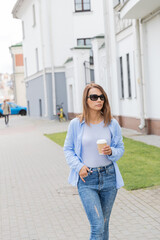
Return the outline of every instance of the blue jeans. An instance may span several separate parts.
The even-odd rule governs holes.
[[[89,222],[90,222],[91,230],[90,240],[108,240],[109,238],[109,221],[111,212],[115,198],[117,193],[116,184],[116,178],[115,171],[113,163],[105,167],[95,168],[90,168],[90,170],[94,171],[91,173],[89,172],[87,177],[84,178],[85,182],[83,182],[79,177],[78,186],[78,190],[80,197],[88,218]]]

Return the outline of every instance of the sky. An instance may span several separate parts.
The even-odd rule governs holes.
[[[19,19],[15,19],[13,18],[11,13],[14,6],[17,1],[18,0],[1,0],[0,9],[0,73],[9,73],[9,74],[13,73],[12,60],[11,55],[9,51],[9,48],[10,46],[22,41],[22,33],[21,20]]]

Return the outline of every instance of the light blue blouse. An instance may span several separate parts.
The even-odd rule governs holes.
[[[68,182],[74,186],[77,186],[77,184],[79,177],[79,173],[80,169],[84,166],[84,164],[82,160],[82,138],[84,126],[84,121],[81,123],[78,118],[74,118],[70,123],[69,125],[67,134],[64,145],[64,152],[66,159],[67,162],[70,167],[71,171],[70,172]],[[117,189],[123,186],[124,184],[122,177],[117,164],[116,161],[120,159],[122,156],[124,152],[124,146],[123,139],[121,133],[121,129],[116,119],[112,119],[110,124],[108,125],[111,135],[111,142],[110,146],[112,150],[112,155],[107,158],[112,161],[114,165],[116,174],[116,181]]]

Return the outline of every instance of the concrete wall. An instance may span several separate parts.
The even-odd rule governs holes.
[[[144,25],[145,30],[145,34],[144,39],[145,39],[144,52],[145,76],[145,80],[146,96],[146,114],[147,118],[149,118],[160,119],[160,112],[157,108],[157,105],[160,101],[160,96],[159,92],[160,88],[160,40],[160,33],[159,29],[160,23],[160,15],[158,15],[146,23]]]
[[[47,97],[47,101],[48,113],[48,117],[51,119],[53,119],[53,108],[52,93],[52,75],[51,73],[47,73],[46,76],[46,83]]]
[[[42,50],[41,26],[40,23],[40,9],[43,8],[39,5],[39,1],[34,0],[30,0],[27,5],[26,0],[24,3],[21,10],[21,20],[23,21],[24,25],[24,32],[23,45],[24,57],[25,73],[25,77],[31,76],[37,72],[36,53],[36,47],[38,50],[39,60],[39,70],[41,70],[43,65]],[[33,3],[35,7],[35,13],[36,23],[33,27]]]
[[[30,116],[41,117],[40,107],[40,103],[39,101],[41,98],[42,108],[42,117],[46,117],[45,114],[45,110],[44,91],[43,84],[44,84],[43,80],[43,76],[42,75],[38,77],[27,82],[27,103],[29,100],[29,108]],[[65,74],[66,73],[63,72],[59,73],[55,73],[56,89],[56,100],[57,104],[61,104],[63,101],[63,105],[64,111],[67,117],[68,108],[67,110],[67,102],[66,83]],[[50,73],[46,73],[46,81],[47,101],[47,108],[48,118],[51,119],[56,118],[53,115],[52,87],[52,74]]]
[[[128,32],[129,33],[122,36],[122,35],[117,37],[117,61],[118,79],[119,93],[118,91],[119,101],[119,107],[120,109],[119,114],[123,116],[138,117],[139,113],[138,103],[137,100],[136,82],[135,75],[135,60],[134,62],[135,56],[135,49],[133,37],[133,33],[132,29]],[[131,97],[129,97],[128,88],[128,84],[127,65],[127,61],[126,54],[129,54],[130,66],[131,87]],[[119,58],[122,57],[123,63],[123,70],[124,90],[124,99],[122,99],[121,94],[121,85],[120,66],[120,62]]]
[[[83,91],[86,85],[85,80],[85,73],[84,62],[89,59],[90,50],[88,49],[73,49],[73,57],[74,81],[74,92],[73,96],[74,106],[75,113],[81,113],[82,111],[82,101]]]
[[[57,105],[61,105],[63,106],[63,110],[67,118],[68,114],[68,106],[67,97],[66,82],[65,73],[63,72],[58,72],[60,73],[55,73],[55,77],[56,89],[56,103]],[[59,111],[58,109],[57,112]]]
[[[75,112],[76,114],[76,110],[74,104],[74,100],[73,100],[75,96],[75,90],[74,73],[74,69],[73,60],[66,63],[65,68],[66,84],[67,94],[68,110],[69,115],[74,115]]]
[[[60,0],[49,1],[51,0],[40,0],[42,1],[34,0],[29,0],[29,2],[25,1],[19,11],[19,16],[24,23],[24,28],[25,36],[23,40],[24,55],[24,59],[27,59],[27,76],[31,76],[37,72],[36,57],[35,49],[38,48],[39,62],[39,71],[44,67],[49,68],[52,62],[55,67],[63,66],[64,63],[68,57],[72,56],[71,48],[77,46],[77,38],[91,38],[97,35],[104,33],[103,8],[103,0],[98,1],[96,0],[91,1],[91,12],[75,12],[74,5],[74,1],[70,0],[68,1],[64,0],[58,1]],[[33,5],[35,6],[36,23],[33,27]]]
[[[137,19],[130,19],[128,14],[128,19],[121,19],[121,14],[123,17],[123,9],[121,5],[117,5],[116,9],[113,10],[113,6],[105,9],[105,21],[106,39],[107,39],[105,48],[106,62],[106,73],[113,65],[111,60],[116,59],[115,76],[106,74],[107,76],[106,82],[110,84],[112,104],[112,110],[113,114],[119,121],[122,126],[127,128],[131,128],[150,134],[156,134],[160,135],[160,112],[157,107],[157,104],[160,100],[159,90],[160,88],[160,70],[159,66],[160,58],[160,31],[159,33],[160,17],[159,12],[156,7],[153,12],[149,14],[149,8],[146,16],[143,11],[139,11]],[[131,91],[131,95],[129,98],[128,89],[127,61],[126,54],[129,54],[130,62]],[[123,70],[124,92],[124,98],[122,98],[121,89],[120,62],[120,56],[123,60]],[[143,1],[141,6],[139,6],[139,10],[146,9],[145,8],[145,1]],[[115,25],[115,34],[108,34],[112,32],[109,30],[114,28]],[[100,61],[102,62],[102,56],[99,52]],[[104,1],[108,7],[110,2]],[[137,10],[133,13],[137,16]],[[117,51],[110,51],[111,48]],[[114,17],[113,16],[114,10],[115,12]],[[129,5],[130,0],[127,4]],[[154,8],[155,5],[151,6]]]
[[[89,12],[82,12],[76,13],[74,10],[74,1],[70,1],[72,2],[73,12],[73,20],[74,38],[74,44],[76,47],[77,43],[77,38],[91,38],[96,36],[100,34],[104,34],[104,25],[103,6],[103,0],[91,0],[91,11]]]
[[[42,116],[44,116],[45,112],[44,96],[43,83],[43,76],[40,76],[40,77],[33,79],[27,83],[26,93],[27,97],[27,103],[29,100],[30,116],[37,117],[41,116],[40,115],[39,101],[41,98],[42,104]]]
[[[42,98],[43,115],[51,116],[53,107],[52,105],[57,104],[64,102],[64,110],[67,112],[68,107],[73,109],[80,113],[82,108],[81,104],[82,94],[85,84],[84,67],[83,62],[89,60],[89,50],[86,52],[79,55],[79,52],[75,57],[75,53],[70,49],[77,46],[77,38],[90,38],[104,33],[103,8],[103,0],[91,0],[91,11],[87,12],[75,12],[75,2],[72,0],[67,1],[65,0],[29,0],[24,2],[16,14],[23,21],[24,29],[24,37],[23,41],[25,70],[25,76],[29,86],[30,86],[28,92],[27,99],[32,99],[37,90],[38,93],[42,92],[42,88],[44,88],[44,92]],[[73,94],[73,105],[70,101],[70,106],[67,106],[67,98],[62,87],[65,87],[65,78],[62,70],[65,62],[70,57],[74,57],[74,85],[70,86],[70,90]],[[51,93],[51,88],[53,92],[54,84],[54,79],[52,79],[52,84],[46,75],[46,87],[40,76],[41,71],[46,71],[46,69],[50,69],[55,72],[56,100],[58,101],[55,103],[54,99]],[[37,108],[30,106],[31,115],[38,115]],[[35,14],[36,24],[33,26],[33,4],[35,8]],[[38,63],[39,67],[37,70],[36,48],[38,51]],[[37,100],[31,101],[37,105]],[[44,113],[44,106],[48,109]],[[65,97],[62,99],[62,94]]]
[[[15,74],[16,90],[16,102],[18,105],[25,106],[27,105],[26,98],[26,88],[24,78],[24,73],[20,73],[18,74],[19,73]]]
[[[10,54],[11,52],[13,63],[12,61],[13,67],[13,78],[15,83],[14,86],[14,94],[15,100],[18,105],[25,106],[27,105],[26,98],[26,88],[24,78],[24,74],[23,57],[23,50],[22,45],[18,46],[16,45],[14,45],[10,47]]]

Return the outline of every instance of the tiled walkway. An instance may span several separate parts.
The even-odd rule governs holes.
[[[57,132],[66,130],[68,123],[61,123],[54,121],[31,119],[27,117],[14,117],[10,119],[10,125],[7,129],[4,125],[3,119],[0,119],[0,240],[77,240],[81,239],[85,240],[89,240],[89,224],[83,209],[76,189],[68,185],[67,181],[69,170],[65,161],[62,148],[45,137],[43,133]],[[156,240],[160,239],[160,188],[148,189],[129,192],[123,188],[119,190],[112,214],[110,225],[110,240]]]

